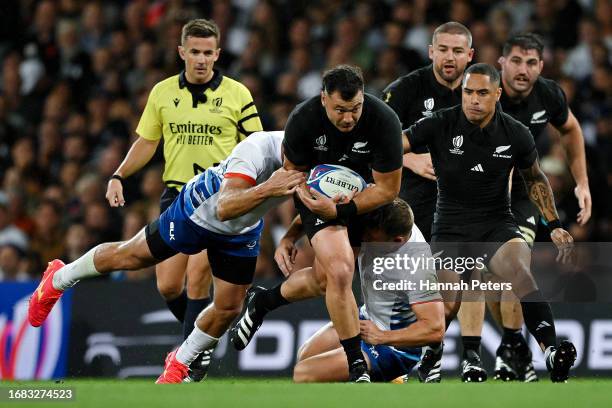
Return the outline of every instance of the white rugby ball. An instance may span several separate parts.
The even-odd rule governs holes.
[[[311,170],[306,185],[330,198],[332,198],[338,194],[342,195],[349,196],[353,193],[357,193],[362,191],[368,186],[365,181],[356,171],[340,165],[322,164],[315,167]]]

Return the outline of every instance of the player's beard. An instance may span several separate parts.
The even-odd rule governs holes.
[[[518,75],[513,78],[511,82],[513,90],[518,93],[521,94],[529,93],[532,88],[535,81],[531,81],[528,77]],[[523,79],[522,81],[518,79]]]
[[[446,74],[444,71],[444,66],[448,64],[441,64],[440,66],[436,66],[436,71],[441,78],[445,81],[449,83],[451,83],[455,81],[462,75],[465,68],[464,66],[460,71],[458,64],[457,66],[456,62],[454,65],[454,69],[450,74]]]

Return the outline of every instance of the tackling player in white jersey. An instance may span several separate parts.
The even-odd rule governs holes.
[[[282,200],[291,196],[298,185],[306,181],[302,172],[282,169],[282,144],[283,132],[257,132],[236,146],[228,158],[220,164],[193,178],[182,190],[171,206],[162,213],[159,218],[147,226],[128,241],[100,244],[72,263],[65,265],[59,260],[51,261],[30,301],[28,315],[30,323],[37,328],[42,324],[65,289],[74,286],[79,280],[109,273],[115,270],[132,270],[154,265],[179,253],[192,254],[207,249],[212,270],[214,289],[214,302],[201,313],[191,334],[180,349],[167,355],[165,371],[157,381],[163,383],[181,382],[187,377],[189,364],[202,352],[210,353],[231,322],[239,313],[247,290],[251,284],[259,251],[259,240],[263,226],[263,215]]]

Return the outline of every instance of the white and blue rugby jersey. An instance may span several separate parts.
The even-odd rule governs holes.
[[[282,130],[272,132],[256,132],[238,144],[227,158],[217,166],[210,168],[190,180],[184,187],[182,197],[184,211],[191,221],[209,231],[226,235],[236,235],[246,233],[256,228],[262,222],[262,218],[268,210],[278,205],[289,197],[276,197],[270,198],[246,214],[231,220],[221,222],[217,217],[217,206],[219,189],[224,178],[237,177],[244,179],[254,186],[265,181],[278,169],[282,166],[281,144],[284,134]]]
[[[418,283],[423,280],[437,282],[436,269],[424,267],[413,269],[394,268],[386,269],[381,273],[374,273],[372,258],[375,249],[367,243],[362,243],[362,249],[358,258],[362,293],[364,303],[359,312],[367,319],[372,320],[381,330],[393,330],[405,328],[417,320],[410,304],[427,302],[442,299],[438,291],[426,290],[421,290]],[[415,258],[422,258],[431,257],[431,250],[418,227],[414,224],[410,239],[395,251],[391,253],[378,252],[386,258],[395,258],[397,254],[404,255]],[[415,282],[416,286],[415,290],[377,290],[383,282],[403,282]]]

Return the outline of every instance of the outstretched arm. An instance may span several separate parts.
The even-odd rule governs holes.
[[[592,205],[587,173],[585,154],[584,140],[581,128],[576,118],[570,110],[567,121],[561,126],[557,128],[561,135],[561,141],[565,151],[571,172],[576,184],[574,191],[579,203],[580,209],[577,220],[580,225],[584,225],[590,218]]]
[[[263,183],[253,186],[253,182],[244,178],[234,177],[224,179],[219,192],[219,197],[217,207],[217,217],[222,221],[233,219],[245,214],[261,204],[266,198],[285,196],[293,194],[297,185],[304,183],[305,179],[304,174],[295,170],[287,170],[280,168],[274,172],[270,178]]]

